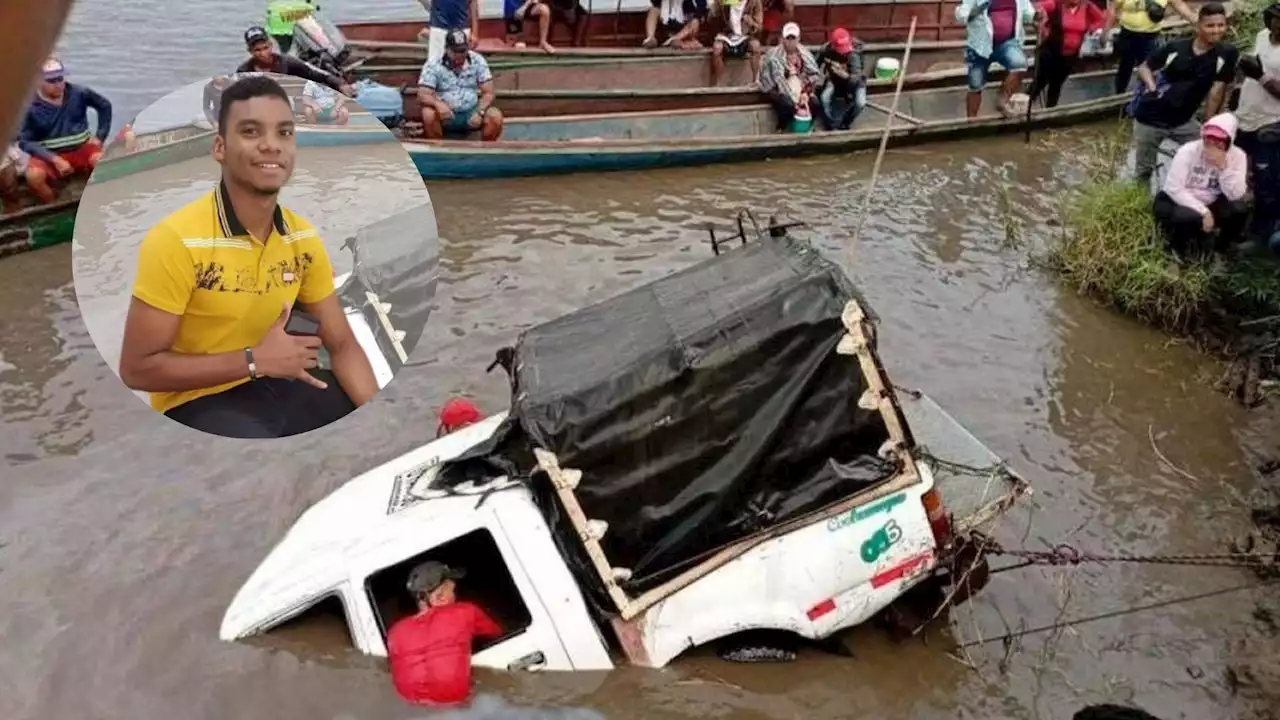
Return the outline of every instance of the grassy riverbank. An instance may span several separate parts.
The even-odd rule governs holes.
[[[1280,345],[1280,266],[1273,257],[1249,255],[1207,263],[1180,262],[1166,252],[1154,225],[1149,190],[1120,177],[1127,156],[1129,125],[1124,122],[1095,140],[1084,155],[1089,176],[1083,186],[1064,201],[1061,232],[1048,249],[1047,264],[1071,289],[1173,334],[1193,338],[1204,348],[1235,361],[1224,380],[1227,389],[1247,404],[1254,404],[1265,381],[1280,376],[1275,356]]]

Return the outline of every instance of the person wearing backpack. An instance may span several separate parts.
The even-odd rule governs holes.
[[[1212,117],[1224,110],[1228,86],[1234,81],[1238,55],[1235,47],[1222,41],[1226,28],[1225,8],[1220,2],[1207,2],[1200,8],[1194,37],[1171,40],[1153,52],[1138,69],[1140,82],[1129,110],[1134,120],[1133,139],[1135,150],[1135,180],[1148,186],[1155,169],[1160,146],[1167,138],[1180,145],[1200,139],[1200,124],[1194,117],[1203,104],[1205,118]]]
[[[1109,36],[1112,28],[1119,26],[1120,30],[1115,41],[1115,55],[1119,58],[1115,78],[1115,94],[1122,94],[1129,89],[1133,71],[1158,47],[1160,40],[1160,27],[1169,6],[1189,23],[1196,24],[1197,17],[1184,0],[1115,0],[1115,8],[1104,35]]]

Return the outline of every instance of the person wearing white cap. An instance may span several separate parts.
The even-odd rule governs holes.
[[[810,117],[815,113],[814,89],[821,83],[823,76],[812,53],[800,43],[800,27],[795,23],[788,23],[782,28],[782,42],[767,52],[758,82],[762,91],[769,96],[776,112],[779,130],[786,130],[797,116]]]
[[[33,98],[22,123],[19,138],[19,146],[29,157],[28,168],[47,178],[66,178],[74,174],[88,176],[96,167],[111,129],[112,105],[107,98],[85,86],[67,82],[64,64],[56,57],[51,57],[46,60]],[[32,184],[28,175],[29,186],[42,202],[52,202],[57,195],[51,186]],[[88,114],[91,108],[96,114],[96,128],[91,132]]]
[[[641,46],[654,49],[659,43],[658,36],[660,30],[665,37],[664,46],[688,50],[702,47],[696,36],[708,14],[707,0],[650,0],[651,4],[646,17],[646,36]]]

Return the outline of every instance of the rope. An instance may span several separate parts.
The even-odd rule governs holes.
[[[1125,616],[1142,611],[1162,608],[1275,584],[1280,581],[1280,577],[1248,583],[1196,594],[1178,597],[1119,610],[1087,616],[1008,633],[996,637],[979,639],[962,644],[958,648],[963,649],[993,642],[1006,642],[1029,635],[1072,627],[1095,621]]]

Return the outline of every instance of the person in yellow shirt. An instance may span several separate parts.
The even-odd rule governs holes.
[[[1195,25],[1199,18],[1184,0],[1114,0],[1114,11],[1110,13],[1110,21],[1105,32],[1109,36],[1112,29],[1118,25],[1120,29],[1114,44],[1114,52],[1118,59],[1115,81],[1115,94],[1123,94],[1129,90],[1134,70],[1156,50],[1160,43],[1160,27],[1169,7],[1189,23]]]
[[[119,373],[128,388],[148,392],[154,409],[187,426],[221,436],[263,438],[288,436],[325,426],[368,401],[378,389],[370,364],[353,333],[335,293],[332,265],[313,225],[278,204],[278,195],[292,174],[296,153],[294,117],[287,93],[270,76],[250,76],[231,85],[223,92],[212,156],[222,167],[221,181],[214,190],[168,216],[149,231],[141,243],[136,280],[125,326]],[[320,324],[315,334],[286,333],[286,324],[295,307],[304,311]],[[332,358],[332,372],[316,370],[322,345]]]

